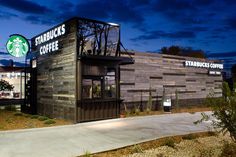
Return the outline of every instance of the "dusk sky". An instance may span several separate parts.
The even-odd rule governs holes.
[[[34,1],[20,0],[0,0],[0,59],[7,58],[5,44],[10,34],[21,34],[30,39],[32,37],[74,16],[89,18],[109,22],[117,23],[121,25],[121,40],[124,46],[129,50],[146,51],[159,51],[164,46],[178,45],[184,47],[191,47],[194,49],[200,49],[208,53],[212,57],[218,58],[229,57],[224,61],[236,63],[236,0],[79,0],[47,0],[49,1],[41,0]]]

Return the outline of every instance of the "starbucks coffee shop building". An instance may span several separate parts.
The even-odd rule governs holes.
[[[34,108],[37,114],[48,116],[54,118],[62,118],[71,120],[75,122],[80,122],[113,118],[118,118],[125,108],[131,109],[138,106],[142,109],[145,109],[148,101],[152,100],[152,109],[158,109],[162,100],[163,96],[174,99],[177,90],[179,99],[180,105],[196,105],[202,101],[212,89],[216,97],[221,96],[221,90],[219,86],[222,82],[221,70],[223,69],[223,65],[217,61],[208,60],[151,53],[129,52],[121,52],[120,47],[120,27],[116,24],[80,18],[73,18],[58,25],[32,38],[31,42],[32,50],[36,57],[31,61],[32,69],[32,74],[36,77],[31,77],[31,82],[36,82],[30,84],[33,92],[31,99],[24,107],[30,109]]]

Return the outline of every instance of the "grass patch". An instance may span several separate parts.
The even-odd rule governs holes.
[[[199,157],[214,157],[215,156],[214,149],[204,148],[199,150],[200,152]]]
[[[89,151],[85,151],[84,155],[81,156],[83,157],[91,157],[91,153]]]
[[[185,135],[181,138],[184,140],[192,140],[197,138],[199,137],[194,134],[188,134],[186,135]]]
[[[13,123],[13,119],[10,117],[8,117],[5,121],[8,123]]]
[[[29,128],[35,128],[35,125],[32,123],[30,122],[26,124],[26,127]]]
[[[183,140],[182,137],[186,135],[178,135],[180,136],[167,137],[155,140],[142,143],[138,144],[134,146],[130,146],[122,148],[109,151],[93,154],[90,156],[95,157],[113,157],[124,156],[129,155],[136,152],[143,152],[146,150],[154,149],[160,146],[166,145],[166,146],[174,148],[175,146],[175,144],[179,143]],[[203,132],[199,133],[192,133],[197,137],[205,137],[209,136],[208,132]],[[162,157],[162,154],[157,154],[157,157]]]
[[[43,116],[39,116],[37,119],[40,121],[44,121],[50,119],[47,117]]]
[[[10,106],[5,106],[5,110],[10,111],[16,111],[16,106],[14,105],[8,105]]]
[[[72,124],[72,122],[61,119],[53,119],[54,122],[49,121],[48,124],[43,123],[49,119],[43,116],[26,114],[18,111],[17,112],[13,111],[8,111],[4,109],[0,109],[0,131],[5,130],[23,129],[32,128],[37,128],[62,125]],[[51,125],[48,125],[49,124]]]
[[[208,136],[218,136],[217,132],[211,131],[209,131],[207,132]]]
[[[211,108],[206,106],[188,106],[186,107],[180,107],[179,109],[175,108],[174,107],[171,111],[171,113],[186,113],[195,114],[197,112],[211,111]],[[161,110],[153,111],[150,110],[146,111],[148,110],[141,112],[137,107],[132,110],[127,110],[126,108],[125,113],[126,117],[142,116],[151,115],[158,115],[165,114],[165,112]]]
[[[24,117],[29,118],[32,116],[28,114],[23,114]]]
[[[175,146],[175,140],[171,138],[167,138],[161,145],[162,146],[166,146],[174,148]]]
[[[36,119],[40,116],[38,115],[31,115],[30,118],[32,119]]]
[[[222,152],[220,156],[221,157],[236,157],[236,143],[233,143],[225,142],[223,146]]]
[[[48,125],[56,123],[57,122],[51,119],[49,119],[47,120],[43,123]]]
[[[135,153],[143,153],[143,150],[141,146],[139,145],[134,145],[132,149],[132,154]]]
[[[24,115],[20,112],[16,112],[15,114],[14,112],[14,116],[22,116]]]

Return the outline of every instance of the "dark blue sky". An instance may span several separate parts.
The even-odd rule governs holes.
[[[19,0],[0,0],[0,51],[5,53],[5,44],[10,34],[18,33],[30,38],[69,18],[76,16],[90,18],[104,21],[117,23],[121,24],[121,31],[122,43],[127,49],[131,49],[139,51],[159,51],[161,47],[166,46],[177,45],[185,47],[191,47],[194,49],[201,49],[208,53],[213,57],[228,57],[230,62],[236,63],[235,59],[232,58],[236,56],[236,0],[79,0],[39,0],[35,1]]]

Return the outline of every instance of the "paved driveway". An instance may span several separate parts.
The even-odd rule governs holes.
[[[107,120],[95,122],[84,123],[73,125],[55,127],[34,129],[30,129],[11,131],[0,131],[0,157],[72,157],[84,154],[87,151],[93,153],[117,148],[163,137],[167,136],[185,134],[195,132],[208,131],[209,129],[210,123],[203,123],[197,126],[192,123],[201,118],[200,113],[191,114],[189,113],[181,113],[179,114],[169,114],[140,117],[117,119]]]

